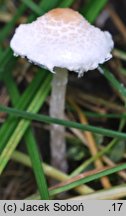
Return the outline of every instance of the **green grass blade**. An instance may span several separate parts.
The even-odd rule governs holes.
[[[42,10],[36,3],[31,0],[21,0],[23,3],[35,13],[38,15],[40,15],[44,13],[44,11],[42,11]]]
[[[6,51],[2,54],[4,55],[0,56],[0,80],[2,80],[6,79],[6,78],[11,71],[14,67],[16,62],[16,58],[13,57],[11,49],[9,48],[10,49],[6,49]],[[9,71],[8,69],[9,67]]]
[[[50,0],[46,1],[48,0],[43,0],[41,4],[41,8],[46,12],[49,10],[51,10],[53,8],[57,7],[58,5],[61,1],[62,0],[55,0],[51,1],[53,0]]]
[[[18,99],[19,99],[20,95],[17,88],[16,87],[14,80],[13,80],[11,75],[12,74],[8,75],[6,79],[4,79],[5,84],[10,97],[12,103],[14,107],[16,107]]]
[[[67,191],[76,187],[83,184],[96,180],[105,176],[110,175],[116,172],[118,172],[124,169],[126,169],[126,162],[125,164],[119,165],[97,173],[83,178],[82,179],[81,175],[79,179],[72,182],[71,183],[67,182],[66,183],[66,184],[61,187],[54,189],[50,191],[50,196],[55,195],[61,193],[65,191]]]
[[[25,135],[25,139],[28,151],[32,164],[33,169],[36,179],[40,195],[42,200],[49,200],[49,194],[47,185],[45,177],[43,168],[41,164],[41,161],[37,146],[31,130],[29,129],[28,129]]]
[[[9,57],[12,53],[11,49],[10,48],[9,46],[6,50],[5,48],[5,50],[2,54],[1,56],[0,54],[0,65],[4,63],[4,65],[7,59],[7,57]]]
[[[35,176],[39,191],[41,199],[46,200],[50,199],[49,198],[48,188],[47,185],[44,174],[43,168],[41,164],[41,161],[37,146],[36,142],[33,135],[32,130],[29,128],[26,133],[24,137],[30,157],[32,163],[33,169]],[[20,97],[20,95],[18,91],[17,87],[11,75],[10,75],[6,81],[6,86],[8,90],[11,100],[13,104],[13,106],[16,106],[18,98]]]
[[[123,85],[123,84],[120,83],[115,77],[115,76],[106,69],[104,67],[103,72],[103,74],[109,82],[113,88],[115,88],[119,93],[120,94],[125,98],[126,96],[126,89]]]
[[[25,4],[22,4],[18,9],[16,14],[9,23],[7,23],[3,29],[0,34],[0,43],[4,40],[11,31],[11,30],[14,26],[18,18],[23,14],[26,9],[27,8]]]
[[[121,132],[116,131],[108,129],[106,129],[89,125],[85,124],[82,124],[70,121],[63,120],[49,117],[49,116],[37,114],[31,113],[28,110],[27,112],[18,110],[18,109],[11,108],[3,106],[0,105],[0,110],[1,112],[5,112],[14,116],[16,116],[24,118],[30,120],[35,120],[41,122],[43,122],[51,124],[55,124],[62,125],[66,127],[70,127],[80,129],[80,130],[91,131],[91,132],[100,134],[104,135],[108,137],[113,137],[122,139],[126,139],[126,134]],[[126,114],[122,115],[126,118]]]
[[[119,140],[117,139],[118,140],[113,139],[110,143],[110,144],[103,148],[104,149],[100,151],[94,156],[92,156],[92,157],[85,161],[74,170],[70,175],[72,177],[77,175],[84,171],[90,164],[102,156],[106,153],[110,151],[111,148],[112,150],[113,145],[114,147],[116,143],[117,144]]]
[[[69,7],[73,4],[75,0],[65,0],[60,3],[59,7]]]
[[[85,170],[89,165],[100,157],[104,155],[104,154],[108,152],[116,145],[117,145],[120,140],[118,138],[114,138],[112,141],[111,140],[109,144],[100,151],[96,154],[87,160],[85,161],[74,170],[70,175],[72,177],[77,175]],[[122,131],[125,125],[126,119],[126,118],[121,118],[118,130],[121,131]]]
[[[73,3],[75,0],[65,0],[61,2],[60,0],[52,0],[54,1],[50,0],[46,1],[48,0],[43,0],[41,6],[42,7],[36,6],[38,5],[34,3],[34,2],[30,0],[26,1],[28,0],[22,0],[30,9],[38,15],[42,15],[43,14],[49,10],[53,8],[60,7],[70,7]]]
[[[28,87],[20,99],[16,104],[16,108],[21,109],[26,109],[26,107],[27,107],[34,96],[37,90],[41,84],[44,80],[45,76],[47,76],[47,71],[45,71],[41,69],[42,70],[39,70],[36,76],[29,86]],[[13,131],[16,127],[18,122],[18,118],[16,122],[14,117],[11,116],[5,121],[3,125],[0,129],[0,151],[2,150],[6,143],[9,138],[13,132]],[[5,133],[6,135],[6,136],[4,135]]]
[[[45,174],[50,178],[52,178],[59,181],[65,181],[69,179],[69,175],[68,175],[53,167],[43,162],[44,163],[42,163]],[[31,162],[29,156],[23,153],[16,150],[17,151],[14,151],[11,157],[11,159],[26,166],[31,168]],[[92,193],[94,190],[89,187],[85,185],[82,186],[77,188],[75,188],[75,191],[79,193],[79,194]],[[40,200],[40,197],[39,198]]]
[[[110,118],[116,119],[123,118],[123,113],[121,114],[109,113],[111,114],[98,113],[85,111],[84,113],[87,117],[94,118],[108,118],[112,119]]]
[[[6,146],[2,152],[0,156],[0,174],[1,174],[5,167],[11,156],[11,155],[17,146],[27,129],[30,124],[30,121],[26,120],[20,120],[15,130],[12,135],[9,139],[6,145]],[[50,73],[45,80],[43,84],[38,90],[35,96],[29,106],[27,110],[28,112],[32,112],[34,113],[38,112],[38,111],[42,105],[44,101],[47,96],[50,89],[50,84],[51,78]]]
[[[90,2],[89,0],[89,4],[88,2],[86,6],[85,4],[83,8],[82,6],[81,12],[89,22],[93,23],[97,17],[100,12],[108,1],[109,0],[99,0],[101,1],[97,0],[91,0]]]

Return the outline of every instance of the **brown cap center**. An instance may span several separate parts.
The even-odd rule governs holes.
[[[80,22],[83,18],[79,13],[69,8],[58,8],[54,9],[50,11],[45,15],[49,17],[47,18],[52,18],[57,21],[62,21],[66,23],[73,22]]]

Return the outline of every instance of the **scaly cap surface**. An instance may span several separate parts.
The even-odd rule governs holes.
[[[54,71],[54,67],[66,68],[71,71],[74,71],[82,75],[84,71],[92,70],[98,67],[98,65],[108,60],[112,57],[110,53],[114,45],[112,38],[109,32],[104,32],[99,29],[88,23],[84,17],[77,12],[71,9],[67,8],[62,9],[58,8],[52,10],[40,17],[35,21],[29,24],[22,24],[17,28],[15,33],[10,43],[11,47],[17,55],[25,56],[31,61],[43,67],[47,68],[52,72]]]

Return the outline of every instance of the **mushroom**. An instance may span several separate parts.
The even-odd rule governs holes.
[[[114,45],[110,33],[106,31],[104,32],[90,24],[83,16],[76,11],[69,8],[58,8],[52,10],[40,17],[35,21],[29,24],[22,24],[17,28],[15,33],[10,43],[11,47],[14,51],[15,55],[19,55],[23,57],[27,57],[30,61],[42,67],[46,68],[53,73],[52,89],[50,105],[50,116],[58,118],[64,118],[65,94],[66,90],[66,86],[68,78],[68,70],[76,72],[80,78],[85,72],[98,68],[97,67],[101,64],[108,60],[112,57],[111,52]],[[51,144],[52,164],[62,170],[67,170],[67,165],[65,157],[65,141],[64,134],[65,132],[64,127],[56,125],[52,125],[51,132]]]

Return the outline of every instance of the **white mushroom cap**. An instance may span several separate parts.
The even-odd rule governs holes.
[[[112,56],[110,53],[114,45],[112,38],[109,32],[104,32],[97,28],[89,24],[84,17],[77,12],[71,9],[67,8],[64,9],[58,8],[50,11],[44,15],[40,17],[35,21],[29,24],[22,24],[17,28],[15,33],[11,41],[11,47],[17,55],[25,56],[31,61],[43,67],[47,68],[52,72],[54,71],[54,67],[67,68],[68,70],[77,72],[80,76],[84,71],[92,70],[98,67],[98,65],[110,59]]]

